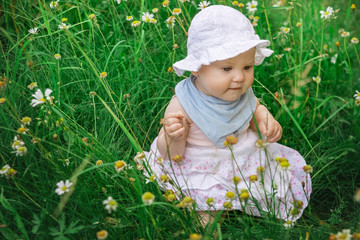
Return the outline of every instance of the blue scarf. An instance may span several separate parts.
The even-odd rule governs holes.
[[[251,120],[256,107],[256,100],[252,88],[249,88],[246,93],[242,95],[235,101],[226,101],[207,95],[203,93],[195,87],[194,81],[196,77],[192,75],[190,77],[178,83],[175,88],[175,93],[181,104],[190,118],[217,147],[223,148],[226,136],[231,135],[236,135],[242,131],[248,124]]]

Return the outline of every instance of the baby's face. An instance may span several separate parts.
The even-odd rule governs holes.
[[[255,48],[253,48],[245,52],[240,54],[232,58],[214,62],[209,65],[203,65],[198,72],[191,72],[198,78],[195,81],[195,86],[205,94],[211,96],[227,101],[233,101],[239,98],[253,84],[254,78]]]

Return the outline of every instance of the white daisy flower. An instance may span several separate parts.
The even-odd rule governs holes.
[[[142,21],[147,22],[145,23],[150,23],[153,18],[154,20],[154,14],[150,14],[149,12],[143,12],[142,17]]]
[[[340,33],[342,38],[343,36],[344,38],[349,36],[351,34],[348,32],[344,31]]]
[[[348,229],[343,229],[342,231],[337,233],[336,235],[336,239],[347,240],[351,240],[352,238],[351,232],[350,231],[352,230]]]
[[[182,11],[180,8],[174,8],[172,12],[173,15],[180,15]]]
[[[131,25],[132,27],[136,27],[140,25],[140,21],[136,20],[132,22]]]
[[[203,1],[198,4],[198,9],[201,10],[207,7],[211,4],[209,1]]]
[[[281,27],[280,30],[282,33],[286,34],[290,32],[290,28],[288,27]]]
[[[357,93],[353,96],[357,99],[360,99],[360,93],[357,89],[356,92]]]
[[[144,204],[151,204],[153,203],[155,198],[154,194],[153,194],[150,192],[145,192],[142,196],[142,200]]]
[[[38,87],[37,82],[34,82],[30,83],[27,87],[28,89],[33,90],[33,89]]]
[[[153,8],[152,11],[154,13],[156,13],[160,10],[157,8]]]
[[[103,202],[104,206],[105,204],[105,209],[107,210],[110,215],[112,211],[116,211],[117,207],[118,207],[118,203],[110,196],[105,200]]]
[[[175,23],[175,17],[174,16],[170,16],[165,22],[168,28],[170,28],[174,27]]]
[[[359,43],[359,39],[355,37],[352,37],[354,38],[350,38],[352,39],[350,40],[352,44],[358,44]]]
[[[51,0],[50,5],[51,10],[52,8],[56,8],[58,5],[59,0],[57,1],[52,1]]]
[[[70,26],[70,25],[71,24],[67,25],[64,23],[60,23],[62,24],[58,25],[59,29],[64,30],[68,30]]]
[[[38,33],[37,30],[38,32],[38,27],[35,27],[30,29],[29,28],[28,32],[34,35]]]
[[[14,151],[11,152],[16,154],[16,156],[22,156],[26,154],[28,153],[26,152],[28,152],[26,147],[24,145],[19,147]]]
[[[40,104],[42,104],[46,102],[47,100],[50,101],[51,101],[51,99],[50,95],[52,92],[52,90],[50,89],[46,89],[45,92],[45,97],[43,94],[41,90],[39,88],[35,93],[35,94],[31,95],[36,99],[33,99],[31,103],[32,107],[34,107]]]
[[[0,170],[0,174],[3,175],[4,175],[9,171],[10,167],[8,164],[4,165]]]
[[[128,16],[127,15],[126,20],[129,21],[133,20],[133,16]]]
[[[320,11],[321,17],[322,18],[326,19],[330,18],[333,13],[333,8],[329,6],[330,7],[327,7],[326,11]]]
[[[256,1],[252,1],[247,3],[246,3],[248,11],[254,13],[257,9],[258,2]]]
[[[287,221],[284,223],[284,227],[287,228],[292,228],[294,225],[295,224],[291,221]]]
[[[25,145],[25,144],[22,140],[17,138],[17,136],[15,136],[13,140],[12,147],[13,150],[16,150],[21,147]]]
[[[73,183],[68,180],[65,181],[65,182],[62,180],[56,184],[58,187],[55,191],[58,195],[62,195],[67,192],[69,192],[70,188],[73,184]]]
[[[321,78],[318,76],[314,77],[316,76],[312,77],[313,81],[319,84],[321,82]]]
[[[61,55],[57,53],[55,55],[54,53],[54,58],[57,60],[61,59]]]

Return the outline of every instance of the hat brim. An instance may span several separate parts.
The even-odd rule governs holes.
[[[203,65],[208,65],[216,61],[220,61],[234,57],[251,49],[252,48],[256,47],[255,60],[255,65],[259,65],[263,62],[264,58],[270,56],[273,52],[272,50],[265,48],[271,43],[267,40],[251,40],[253,41],[241,42],[232,42],[224,44],[206,49],[203,53],[199,58],[195,58],[193,55],[189,55],[185,58],[173,64],[173,68],[178,76],[182,76],[185,71],[197,72],[201,67]]]

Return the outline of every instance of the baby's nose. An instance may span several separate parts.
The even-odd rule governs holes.
[[[244,79],[244,75],[243,71],[240,70],[236,72],[235,73],[233,77],[233,81],[236,82],[240,82],[244,81],[245,77]]]

